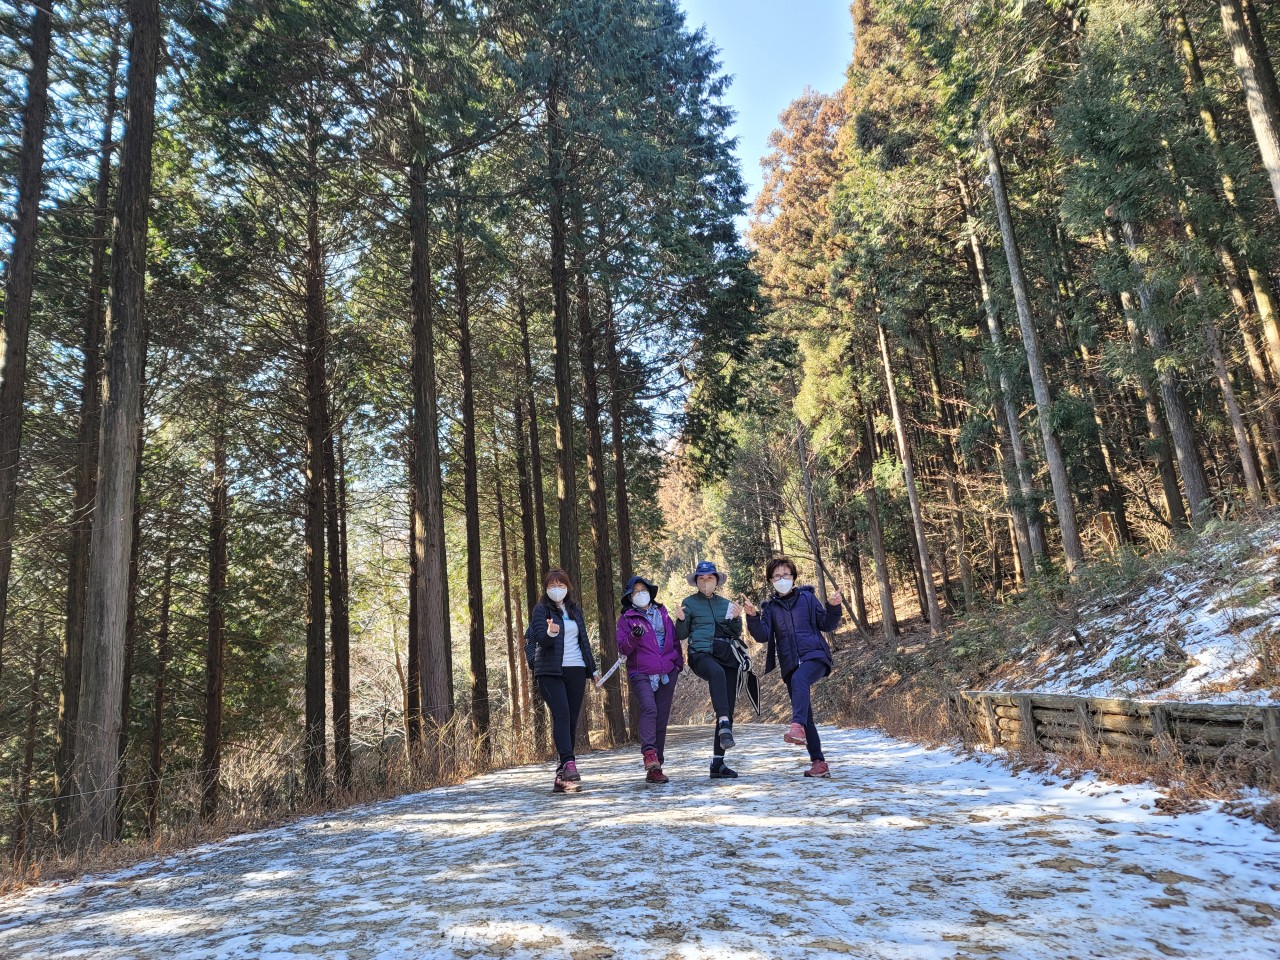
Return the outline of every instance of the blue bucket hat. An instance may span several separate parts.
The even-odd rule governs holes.
[[[656,584],[644,577],[638,575],[630,578],[626,584],[623,592],[625,597],[631,594],[636,584],[643,583],[648,589],[651,595],[651,599],[656,599],[658,591]]]
[[[717,585],[722,587],[727,579],[727,574],[718,571],[713,562],[704,560],[698,563],[693,573],[689,574],[686,578],[687,583],[691,586],[696,586],[697,578],[704,575],[713,574],[717,576]]]

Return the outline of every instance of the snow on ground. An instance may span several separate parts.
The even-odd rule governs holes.
[[[666,787],[645,786],[634,750],[590,755],[581,762],[586,792],[552,797],[549,766],[495,772],[466,783],[238,838],[111,875],[0,899],[0,956],[7,958],[333,958],[339,960],[386,958],[728,958],[754,960],[824,957],[905,958],[1273,958],[1280,955],[1280,841],[1261,827],[1213,811],[1168,818],[1154,813],[1151,790],[1086,782],[1068,786],[863,731],[822,731],[835,779],[804,781],[803,750],[783,745],[780,726],[743,726],[731,757],[743,776],[738,781],[711,781],[706,777],[707,728],[673,730]]]
[[[1001,671],[993,689],[1056,692],[1090,696],[1260,703],[1280,699],[1280,691],[1261,687],[1257,681],[1264,649],[1280,657],[1280,522],[1268,522],[1245,538],[1205,544],[1205,555],[1162,571],[1156,581],[1134,591],[1108,596],[1083,610],[1076,629],[1060,629],[1045,643],[1028,646],[1019,660]]]

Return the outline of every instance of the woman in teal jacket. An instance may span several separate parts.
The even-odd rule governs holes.
[[[707,682],[717,720],[713,736],[713,757],[709,773],[712,779],[733,779],[739,775],[724,764],[725,751],[735,745],[732,729],[738,681],[737,661],[728,645],[741,637],[742,627],[739,605],[716,593],[728,578],[709,561],[700,561],[686,580],[699,590],[682,601],[676,625],[677,637],[687,642],[687,663],[694,673]]]

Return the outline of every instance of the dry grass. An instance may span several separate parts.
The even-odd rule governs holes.
[[[176,804],[191,812],[160,829],[155,836],[135,838],[83,850],[63,850],[50,840],[32,847],[19,859],[0,862],[0,894],[6,894],[37,884],[114,871],[240,834],[275,827],[302,819],[463,781],[485,772],[544,760],[529,735],[518,740],[507,731],[495,739],[488,756],[479,751],[462,717],[439,729],[411,755],[404,748],[385,758],[373,756],[354,764],[351,787],[340,791],[330,785],[326,794],[316,798],[298,794],[277,805],[263,800],[288,791],[281,783],[293,780],[292,773],[282,775],[279,763],[256,765],[242,756],[232,757],[224,766],[224,800],[219,817],[207,822],[193,812],[198,809],[198,787],[188,775],[181,791],[189,795]],[[277,759],[282,755],[271,751],[256,751]]]

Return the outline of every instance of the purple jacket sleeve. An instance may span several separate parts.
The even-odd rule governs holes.
[[[661,613],[666,631],[666,639],[674,645],[675,659],[674,668],[676,672],[683,670],[684,666],[683,650],[678,637],[674,621],[670,617],[666,607],[662,605]]]
[[[629,629],[625,627],[625,621],[623,617],[620,617],[617,624],[616,633],[616,637],[618,650],[621,655],[629,657],[634,650],[636,641],[631,637]]]

